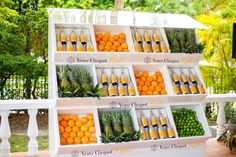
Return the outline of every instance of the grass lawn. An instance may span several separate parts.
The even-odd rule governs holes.
[[[29,139],[28,136],[20,135],[21,136],[17,135],[12,135],[9,140],[11,147],[11,152],[27,152],[28,150],[28,143]],[[39,150],[47,150],[48,148],[48,136],[39,136],[37,139],[39,147]]]

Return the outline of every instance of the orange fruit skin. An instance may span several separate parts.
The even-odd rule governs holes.
[[[165,83],[160,83],[159,85],[163,90],[165,87]]]
[[[89,141],[88,137],[84,136],[84,138],[83,136],[81,140],[83,144],[87,144]]]
[[[74,132],[70,132],[69,136],[73,138],[74,138],[78,135]]]
[[[84,132],[83,131],[79,131],[78,133],[77,131],[77,137],[81,137],[81,139],[84,135]]]
[[[63,134],[62,132],[62,137],[66,139],[67,138],[69,137],[69,133],[65,132]]]
[[[81,118],[81,121],[84,123],[82,124],[86,124],[88,120],[86,117],[82,117],[84,118]]]
[[[59,126],[59,133],[61,134],[65,132],[63,131],[65,131],[63,126]]]
[[[87,131],[85,132],[85,136],[89,138],[91,136],[91,132]]]
[[[79,127],[77,126],[73,126],[72,129],[73,132],[78,132],[79,131]]]
[[[146,81],[146,77],[144,75],[143,77],[142,75],[141,80],[145,82]]]
[[[86,132],[88,129],[88,127],[84,125],[82,126],[81,126],[80,130],[84,132]]]
[[[65,115],[64,118],[65,121],[69,121],[70,119],[70,115]]]
[[[155,89],[158,93],[160,93],[162,89],[160,86],[156,86]]]
[[[58,115],[58,122],[61,122],[63,119],[62,115]]]
[[[69,137],[66,139],[68,145],[69,144],[73,144],[74,143],[74,139],[71,137]]]
[[[75,122],[79,120],[79,116],[77,115],[73,115],[72,118],[72,120],[76,121]]]
[[[157,86],[159,84],[155,81],[152,81],[151,85],[153,86]]]
[[[66,138],[62,137],[60,137],[60,143],[61,145],[65,145],[66,143]]]
[[[71,130],[71,126],[70,128],[69,126],[65,128],[65,132],[70,133],[72,129]]]
[[[95,133],[96,130],[94,126],[90,126],[89,128],[89,132],[94,133]]]
[[[63,120],[60,122],[60,125],[64,127],[64,128],[67,127],[67,121]]]
[[[68,126],[72,127],[76,125],[75,124],[74,120],[69,120],[68,122]]]
[[[76,122],[76,126],[81,127],[83,124],[84,123],[80,120]]]
[[[92,120],[90,120],[86,123],[90,126],[94,126],[94,121]]]
[[[149,86],[148,87],[152,84],[148,81],[145,81],[145,86]]]
[[[113,36],[113,37],[116,42],[119,38],[120,37],[116,34],[114,35]]]
[[[168,92],[164,89],[162,89],[160,93],[162,95],[166,95],[167,93]]]
[[[96,143],[96,136],[91,136],[89,139],[90,143]]]
[[[148,87],[147,86],[143,86],[142,90],[145,92],[149,91],[148,90]]]
[[[74,144],[81,144],[81,138],[79,137],[75,137],[74,140]]]

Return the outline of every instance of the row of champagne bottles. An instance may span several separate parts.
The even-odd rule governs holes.
[[[170,69],[172,77],[171,76],[173,83],[172,81],[173,89],[174,93],[177,94],[205,94],[205,90],[203,86],[203,85],[199,79],[196,74],[194,74],[190,68],[186,69],[174,69],[176,70]],[[187,74],[182,70],[184,70],[189,72]],[[180,75],[177,74],[178,71]]]
[[[82,51],[93,52],[94,50],[93,45],[90,39],[90,35],[89,37],[86,32],[89,32],[88,29],[80,29],[80,33],[78,34],[76,34],[73,27],[72,28],[70,33],[68,34],[65,33],[63,27],[61,27],[60,30],[59,34],[57,34],[57,51],[73,51],[84,52]]]
[[[164,116],[160,110],[159,108],[158,110],[158,114],[154,114],[154,113],[150,107],[149,114],[150,115],[149,117],[145,116],[142,109],[140,107],[139,112],[140,117],[138,118],[140,132],[141,134],[141,138],[144,140],[153,139],[151,140],[170,138],[174,138],[176,137],[175,132],[173,127],[170,123],[167,117]]]
[[[162,37],[160,32],[158,31],[160,30],[155,30],[154,28],[150,29],[142,28],[143,29],[138,29],[135,27],[134,26],[133,34],[133,38],[135,50],[137,52],[144,52],[149,53],[154,52],[152,53],[157,53],[161,52],[164,53],[168,52],[168,49],[166,44]],[[144,31],[143,32],[143,33],[140,32]]]
[[[104,88],[102,93],[106,96],[135,96],[136,94],[134,86],[129,76],[125,74],[124,70],[122,69],[117,69],[120,76],[118,77],[115,73],[113,68],[106,70],[109,70],[110,76],[110,80],[109,78],[105,72],[103,67],[100,70],[101,78],[98,78],[99,82],[99,86]]]

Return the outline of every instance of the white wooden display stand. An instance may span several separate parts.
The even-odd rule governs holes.
[[[152,27],[159,28],[164,36],[164,40],[168,41],[163,28],[169,27],[172,28],[206,28],[204,26],[193,19],[185,15],[161,14],[135,12],[137,13],[123,11],[117,12],[117,24],[110,24],[110,11],[94,11],[93,22],[89,21],[81,24],[81,15],[87,15],[86,20],[91,11],[87,10],[71,9],[48,9],[49,17],[49,93],[49,97],[54,100],[54,108],[50,110],[49,129],[50,150],[52,151],[51,156],[75,157],[84,156],[105,156],[109,157],[120,156],[133,156],[140,157],[145,155],[150,157],[154,156],[163,157],[203,157],[205,152],[205,142],[211,136],[202,105],[204,99],[207,94],[174,95],[170,78],[166,77],[164,81],[167,87],[168,95],[148,96],[102,97],[100,101],[96,98],[58,98],[57,91],[56,65],[77,64],[90,68],[91,75],[95,78],[93,83],[97,84],[96,67],[101,66],[126,66],[129,70],[133,74],[133,69],[144,70],[160,70],[164,76],[168,75],[168,67],[190,67],[194,68],[201,82],[203,82],[198,66],[198,62],[202,56],[201,54],[165,53],[135,53],[132,38],[130,31],[130,27],[134,26],[143,27]],[[82,113],[88,111],[92,113],[97,117],[97,108],[110,108],[129,107],[131,111],[135,111],[135,106],[140,104],[148,107],[152,106],[165,108],[168,117],[176,132],[174,121],[172,115],[172,111],[182,107],[188,108],[196,111],[199,120],[202,124],[205,132],[204,136],[187,137],[183,138],[178,137],[169,139],[148,140],[144,140],[129,142],[102,144],[99,138],[101,134],[98,119],[95,119],[95,123],[97,139],[97,144],[71,145],[60,145],[57,114],[60,113]],[[86,27],[90,31],[91,39],[95,52],[56,52],[56,31],[59,26],[68,27]],[[121,32],[126,33],[129,49],[129,53],[105,53],[97,52],[94,32],[104,31]],[[106,23],[99,24],[95,14],[103,12],[106,14]],[[134,127],[138,128],[137,117],[134,123]],[[131,76],[131,80],[135,80],[134,76]],[[135,88],[137,94],[137,87]]]

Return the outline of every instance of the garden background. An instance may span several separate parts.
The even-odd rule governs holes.
[[[1,0],[0,5],[0,99],[46,99],[48,95],[47,69],[48,65],[47,51],[48,33],[48,22],[46,8],[68,8],[91,9],[114,10],[114,0]],[[209,94],[235,93],[236,89],[236,60],[231,58],[232,48],[232,23],[236,21],[236,0],[124,0],[124,10],[135,11],[140,11],[168,13],[188,14],[210,28],[206,30],[197,30],[197,35],[201,43],[205,45],[200,69],[207,87]],[[22,111],[12,111],[10,118],[11,131],[13,136],[10,138],[11,148],[13,152],[27,151],[27,147],[28,138],[26,134],[28,117],[27,111]],[[39,130],[40,135],[38,138],[40,149],[47,149],[48,145],[47,121],[47,110],[41,110],[38,116]],[[218,109],[216,104],[207,104],[206,113],[208,119],[211,124],[215,124]],[[225,109],[226,111],[226,117],[232,108],[232,104],[228,104]],[[16,119],[22,119],[20,123],[15,123]]]

